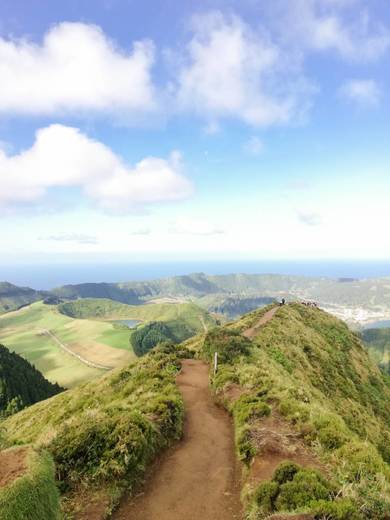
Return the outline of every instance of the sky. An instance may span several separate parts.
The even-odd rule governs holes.
[[[390,4],[388,0],[204,0],[197,2],[186,0],[66,0],[1,0],[0,15],[0,263],[21,263],[93,261],[126,261],[310,259],[390,259],[390,235],[387,228],[390,217]]]

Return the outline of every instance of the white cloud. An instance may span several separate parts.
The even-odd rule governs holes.
[[[359,105],[368,106],[376,106],[379,104],[381,96],[381,89],[375,80],[365,80],[353,79],[345,82],[339,90],[340,95],[346,99]]]
[[[98,241],[96,236],[92,235],[83,234],[75,233],[59,233],[61,234],[51,235],[46,237],[42,237],[39,239],[44,241],[65,242],[73,242],[79,244],[86,244],[88,245],[93,244],[97,244]]]
[[[151,234],[151,230],[148,228],[142,228],[134,230],[129,233],[132,236],[144,236],[149,235]]]
[[[318,226],[322,224],[323,220],[322,216],[318,213],[314,212],[298,212],[297,216],[299,221],[304,224],[311,227]]]
[[[9,156],[0,149],[0,206],[7,207],[16,203],[33,204],[48,195],[51,189],[68,187],[79,188],[84,195],[100,207],[111,212],[127,212],[154,203],[179,200],[191,195],[193,185],[181,174],[180,154],[173,152],[169,160],[149,156],[130,168],[104,144],[89,138],[75,128],[58,125],[52,125],[37,131],[35,141],[31,148],[17,155]]]
[[[382,57],[390,47],[390,31],[379,21],[372,18],[367,9],[361,8],[360,0],[276,0],[270,9],[272,17],[278,20],[280,31],[284,39],[288,44],[306,51],[334,51],[346,59],[359,62],[364,61],[374,61]]]
[[[225,233],[222,229],[217,227],[206,220],[202,219],[197,219],[182,217],[177,219],[173,226],[171,227],[170,232],[176,234],[198,235],[205,236],[219,235]]]
[[[261,154],[264,150],[264,144],[262,140],[258,137],[257,136],[253,136],[245,143],[244,144],[244,150],[248,153],[256,156]]]
[[[237,16],[226,17],[219,12],[212,12],[194,18],[192,28],[193,36],[187,46],[184,61],[178,71],[177,96],[180,109],[191,111],[214,121],[224,117],[238,118],[254,126],[262,126],[287,123],[300,115],[307,107],[308,96],[310,89],[308,84],[294,68],[295,64],[291,63],[269,39],[254,31]]]
[[[155,94],[150,74],[154,58],[154,47],[150,41],[140,41],[135,43],[131,53],[118,49],[99,27],[80,23],[61,23],[51,28],[46,34],[41,45],[25,40],[13,40],[0,38],[0,113],[47,114],[90,111],[118,114],[122,117],[136,114],[153,109],[155,105]]]

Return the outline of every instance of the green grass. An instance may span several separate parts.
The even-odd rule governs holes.
[[[295,304],[280,308],[272,320],[259,329],[248,352],[237,356],[219,356],[225,362],[220,365],[219,372],[212,385],[223,400],[224,390],[230,384],[240,385],[246,396],[233,403],[225,399],[225,403],[235,419],[237,455],[249,465],[258,451],[251,434],[254,423],[253,414],[263,409],[261,403],[270,407],[273,413],[282,414],[291,424],[291,428],[299,433],[313,452],[326,464],[330,466],[340,493],[345,498],[353,498],[363,511],[363,518],[373,520],[383,519],[383,511],[390,511],[390,385],[369,357],[358,337],[341,321],[322,311]],[[220,339],[208,335],[200,346],[203,355],[210,359],[210,339],[220,349],[224,346],[229,353],[225,330],[240,332],[254,325],[268,308],[249,314],[213,334],[222,335]]]
[[[126,318],[144,321],[161,321],[168,322],[178,320],[183,320],[191,327],[199,331],[203,330],[201,316],[207,326],[212,326],[216,323],[205,310],[192,303],[162,303],[139,305],[129,305],[107,299],[99,299],[85,298],[61,304],[58,309],[67,315],[75,318],[113,320]]]
[[[28,454],[27,470],[25,474],[21,476],[5,487],[0,488],[0,520],[60,520],[60,513],[59,494],[56,485],[54,475],[54,466],[53,461],[49,454],[44,452],[38,452],[31,449]]]
[[[88,366],[62,350],[54,340],[43,333],[43,330],[50,330],[67,346],[84,356],[82,348],[94,348],[93,362],[105,366],[120,366],[132,360],[135,356],[130,344],[131,329],[118,326],[112,321],[128,318],[145,322],[157,320],[166,322],[174,333],[183,339],[204,330],[204,326],[209,327],[214,326],[214,321],[207,312],[192,303],[178,304],[149,304],[132,306],[104,299],[83,299],[56,306],[37,302],[23,309],[0,316],[0,342],[32,363],[52,382],[56,382],[65,387],[70,388],[101,375],[104,371]]]
[[[81,488],[87,493],[110,489],[110,494],[118,498],[122,489],[133,490],[140,480],[147,466],[160,451],[182,435],[183,405],[181,396],[175,384],[175,376],[179,367],[177,347],[167,345],[161,350],[157,349],[128,367],[116,370],[95,381],[90,382],[30,407],[2,422],[3,444],[32,444],[39,450],[42,446],[51,453],[55,462],[57,480],[63,492],[75,493],[70,501],[65,502],[67,509],[83,506],[77,502],[77,491]],[[188,356],[186,351],[179,355]]]
[[[29,361],[50,380],[68,388],[94,378],[102,374],[102,370],[89,367],[73,356],[63,351],[53,339],[42,332],[49,329],[67,346],[73,350],[73,345],[91,342],[98,343],[116,348],[120,347],[124,350],[123,363],[128,362],[133,356],[129,341],[130,332],[126,329],[115,329],[113,324],[89,320],[76,320],[58,312],[56,307],[37,302],[21,310],[0,316],[0,342],[5,344],[11,350],[21,355]],[[104,358],[98,361],[104,366]]]

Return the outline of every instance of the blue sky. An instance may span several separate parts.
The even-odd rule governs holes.
[[[234,259],[390,258],[390,238],[386,228],[390,215],[390,105],[389,101],[390,61],[390,7],[387,0],[330,0],[162,1],[89,0],[68,2],[5,0],[0,5],[0,250],[2,262],[89,259],[145,260]]]

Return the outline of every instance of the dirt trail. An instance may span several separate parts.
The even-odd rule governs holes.
[[[255,336],[259,328],[260,328],[273,318],[273,317],[279,308],[280,307],[274,307],[268,311],[256,322],[254,326],[248,329],[243,332],[243,335],[248,338],[251,339]]]
[[[240,485],[237,475],[234,450],[233,427],[228,414],[214,403],[209,390],[208,366],[203,362],[195,360],[184,360],[177,382],[184,399],[186,414],[183,439],[173,448],[166,453],[155,466],[142,493],[133,499],[125,499],[118,511],[112,516],[116,520],[237,520],[243,518],[239,499]]]
[[[106,370],[111,370],[113,367],[109,367],[95,363],[86,359],[73,351],[68,347],[51,331],[47,329],[41,329],[40,332],[45,335],[49,337],[63,350],[67,353],[76,358],[83,363],[88,366],[94,368]]]

